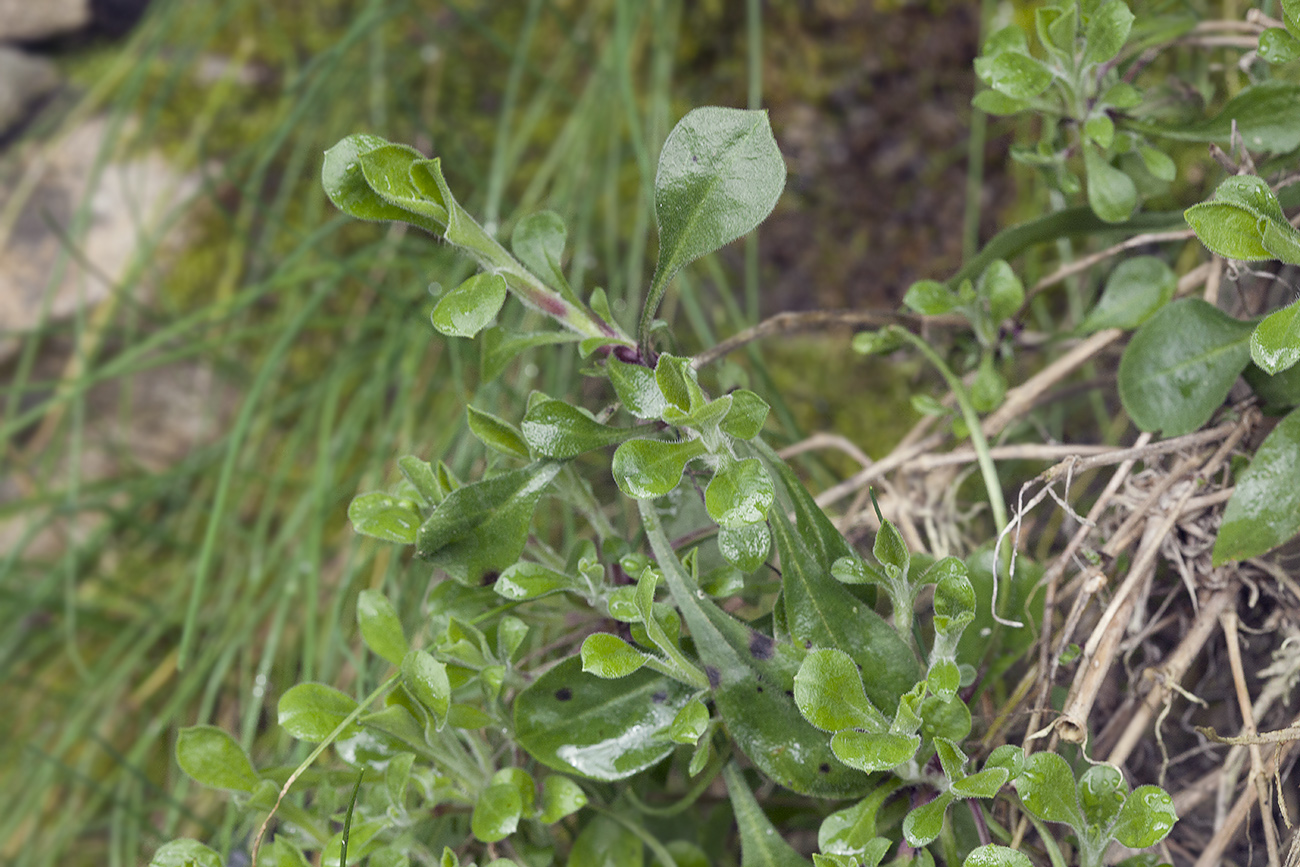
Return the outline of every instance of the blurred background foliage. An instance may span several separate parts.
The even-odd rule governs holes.
[[[128,36],[55,46],[69,83],[0,153],[0,183],[21,189],[24,167],[91,117],[108,118],[100,164],[157,151],[198,190],[167,217],[168,243],[146,236],[103,303],[26,333],[4,362],[0,576],[0,779],[0,861],[13,865],[142,863],[159,842],[183,834],[216,839],[233,826],[224,798],[187,783],[172,761],[176,727],[210,722],[236,734],[261,766],[300,759],[267,712],[289,684],[316,679],[363,693],[370,675],[358,661],[351,606],[359,589],[382,587],[412,619],[427,588],[428,569],[353,536],[344,517],[351,495],[393,482],[395,454],[445,459],[464,477],[482,469],[483,448],[462,433],[465,404],[499,412],[535,387],[562,396],[583,387],[571,352],[533,349],[498,379],[467,392],[461,372],[481,365],[471,342],[434,339],[427,319],[437,290],[467,277],[469,265],[414,231],[352,222],[329,207],[318,184],[320,152],[348,133],[366,130],[441,156],[461,200],[504,238],[517,217],[546,206],[569,222],[571,283],[604,287],[629,326],[656,252],[649,196],[658,146],[679,116],[697,104],[768,106],[791,172],[786,194],[759,241],[734,245],[690,270],[666,311],[703,347],[776,310],[829,306],[894,307],[911,279],[945,275],[960,263],[964,236],[990,233],[1018,200],[1015,184],[976,173],[977,222],[965,218],[968,154],[1000,154],[1005,144],[967,136],[981,9],[973,3],[776,3],[663,0],[416,2],[412,0],[156,0]],[[748,354],[728,375],[788,400],[775,408],[787,434],[835,427],[878,455],[914,420],[903,371],[850,355],[839,338],[787,342]],[[803,371],[829,363],[877,400],[855,400],[854,388],[825,393]],[[157,377],[181,368],[191,377],[168,387]],[[141,416],[138,399],[153,394],[155,414]]]

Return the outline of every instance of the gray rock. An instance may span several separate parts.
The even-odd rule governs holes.
[[[0,0],[0,41],[17,41],[38,40],[81,29],[87,26],[92,20],[91,0]]]
[[[29,55],[12,48],[0,45],[0,136],[22,120],[26,111],[31,104],[57,87],[61,79],[54,65],[46,59]],[[1,8],[5,0],[0,0]]]

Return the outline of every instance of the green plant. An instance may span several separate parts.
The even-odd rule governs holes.
[[[456,201],[439,160],[372,136],[351,135],[327,151],[321,179],[333,203],[353,218],[410,222],[461,250],[482,270],[439,297],[431,321],[447,337],[482,339],[484,376],[499,374],[516,354],[541,343],[573,342],[604,397],[595,410],[533,391],[515,421],[470,407],[466,424],[491,455],[481,479],[462,481],[446,463],[401,457],[396,485],[354,498],[348,514],[357,532],[407,546],[449,578],[431,588],[420,633],[408,636],[395,606],[375,590],[361,593],[356,611],[362,641],[393,673],[360,702],[325,684],[301,683],[280,698],[279,725],[316,749],[296,768],[259,772],[233,738],[210,726],[184,730],[176,753],[187,774],[270,814],[254,836],[258,863],[301,864],[308,849],[328,863],[459,865],[461,855],[545,867],[567,849],[569,864],[641,864],[643,845],[665,866],[707,863],[713,856],[664,820],[686,816],[720,775],[741,840],[741,864],[802,864],[756,796],[744,764],[795,795],[803,826],[818,825],[818,867],[910,863],[1029,865],[1027,854],[992,842],[990,800],[1015,801],[1054,864],[1071,848],[1082,867],[1101,865],[1112,842],[1139,849],[1160,843],[1176,821],[1168,792],[1149,784],[1130,792],[1118,767],[1096,762],[1077,775],[1063,754],[976,742],[970,700],[990,666],[986,638],[999,623],[996,585],[1026,591],[996,549],[960,558],[910,550],[900,528],[881,516],[869,559],[858,553],[765,438],[769,404],[757,392],[724,380],[673,345],[672,327],[655,319],[668,284],[684,266],[754,229],[772,210],[784,186],[785,169],[764,112],[704,107],[686,115],[665,141],[654,186],[660,257],[633,333],[621,326],[601,289],[580,293],[562,270],[567,235],[560,216],[546,211],[517,222],[509,252]],[[1050,59],[1032,57],[1024,31],[1005,29],[992,36],[977,67],[994,89],[976,103],[987,111],[1036,111],[1051,134],[1074,127],[1078,139],[1062,147],[1052,138],[1036,151],[1062,194],[1079,193],[1067,162],[1083,156],[1089,203],[997,235],[952,281],[914,284],[904,303],[923,316],[957,313],[970,325],[969,387],[954,362],[902,325],[857,336],[854,346],[868,353],[915,349],[940,372],[960,411],[956,434],[972,442],[998,540],[1013,527],[984,425],[1007,401],[1006,361],[1018,353],[1004,322],[1022,312],[1028,294],[1009,261],[1028,247],[1082,232],[1137,231],[1168,219],[1135,217],[1138,183],[1110,161],[1131,152],[1154,178],[1172,181],[1174,161],[1149,141],[1186,130],[1115,116],[1142,103],[1137,87],[1119,79],[1120,54],[1145,48],[1152,31],[1130,44],[1135,19],[1122,0],[1039,9],[1038,35]],[[1268,377],[1293,365],[1300,342],[1284,309],[1255,326],[1200,300],[1172,301],[1176,280],[1164,261],[1145,256],[1120,265],[1077,328],[1086,335],[1137,329],[1119,366],[1119,397],[1139,427],[1178,436],[1205,425],[1252,356]],[[1300,454],[1294,409],[1262,445],[1229,505],[1215,560],[1255,556],[1294,536],[1300,516],[1280,475]],[[1232,178],[1186,218],[1211,250],[1235,258],[1294,257],[1295,234],[1265,182]],[[514,332],[493,325],[509,296],[563,330]],[[208,853],[185,841],[159,857],[203,861]],[[344,761],[340,771],[311,768],[328,747]],[[314,786],[310,805],[286,797],[300,779]],[[281,831],[261,847],[272,816]]]

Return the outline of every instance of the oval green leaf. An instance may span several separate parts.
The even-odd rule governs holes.
[[[1263,245],[1260,225],[1262,221],[1256,214],[1235,204],[1215,201],[1192,206],[1184,212],[1184,217],[1203,245],[1211,251],[1226,258],[1242,261],[1259,261],[1273,259],[1272,255]]]
[[[817,648],[810,651],[804,659],[794,679],[794,697],[799,710],[808,721],[823,731],[836,732],[851,728],[863,728],[882,733],[888,726],[888,722],[880,711],[868,700],[857,665],[846,653],[832,648]]]
[[[386,541],[407,544],[415,543],[422,518],[416,504],[412,501],[378,492],[356,496],[349,505],[348,517],[356,532]]]
[[[1119,368],[1119,391],[1123,405],[1140,429],[1147,431],[1163,430],[1165,436],[1177,436],[1194,431],[1206,423],[1226,397],[1234,381],[1249,362],[1249,336],[1254,326],[1233,318],[1201,299],[1185,299],[1165,306],[1140,327],[1123,354]]]
[[[1053,79],[1052,72],[1039,61],[1029,55],[1014,51],[1005,51],[992,59],[988,66],[988,79],[991,86],[997,91],[1007,97],[1014,99],[1029,99],[1040,94],[1049,87]]]
[[[515,831],[522,813],[523,806],[518,790],[514,784],[509,782],[498,782],[488,786],[480,794],[475,803],[471,817],[471,829],[475,837],[481,841],[490,843],[504,839]]]
[[[635,499],[651,499],[666,495],[679,484],[686,465],[692,459],[705,452],[704,444],[699,440],[677,442],[643,439],[632,439],[621,444],[615,452],[611,467],[614,478],[622,492]]]
[[[721,526],[732,528],[764,521],[775,497],[775,490],[772,482],[761,462],[754,457],[729,463],[715,474],[705,491],[705,506],[710,517]]]
[[[850,767],[869,773],[889,770],[913,758],[920,746],[921,736],[895,733],[871,733],[855,730],[846,730],[836,733],[831,740],[831,748],[838,759]]]
[[[188,838],[182,838],[167,842],[158,848],[149,863],[149,867],[224,867],[224,861],[216,851],[196,840]]]
[[[178,736],[176,751],[177,762],[182,771],[203,785],[215,788],[246,792],[251,792],[260,780],[243,748],[227,733],[215,726],[196,726],[181,729]]]
[[[433,717],[440,730],[446,720],[450,704],[451,687],[445,664],[437,660],[426,651],[416,649],[407,653],[401,662],[403,682],[408,690]]]
[[[481,273],[470,277],[441,298],[432,312],[431,319],[434,328],[446,336],[473,337],[494,320],[503,305],[507,292],[507,286],[504,279],[498,275]]]
[[[1084,146],[1084,154],[1087,177],[1087,195],[1089,204],[1095,214],[1104,221],[1110,223],[1123,222],[1130,217],[1137,203],[1137,189],[1131,178],[1123,171],[1115,167],[1092,147]]]
[[[741,526],[720,528],[718,536],[719,551],[728,562],[744,573],[751,573],[758,569],[766,561],[771,549],[771,534],[766,523],[757,523]]]
[[[561,460],[567,460],[589,451],[623,441],[639,431],[635,429],[613,427],[596,421],[578,408],[559,400],[548,400],[536,402],[528,411],[521,422],[522,435],[536,455]]]
[[[668,732],[674,717],[692,696],[690,687],[644,669],[617,680],[602,680],[581,670],[582,661],[573,656],[546,672],[518,695],[513,706],[517,742],[542,764],[559,771],[593,779],[609,781],[623,779],[661,761],[676,747]]]
[[[1033,867],[1033,862],[1026,856],[1015,850],[995,844],[988,844],[971,851],[963,862],[961,867]]]
[[[559,774],[551,774],[543,780],[540,807],[538,819],[546,824],[551,824],[578,811],[588,803],[588,798],[579,784],[569,778]]]
[[[648,662],[650,657],[646,654],[637,650],[618,637],[608,633],[594,633],[584,640],[580,653],[583,671],[604,679],[615,679],[625,677],[640,669]]]
[[[560,268],[568,232],[562,218],[553,211],[546,210],[526,216],[517,223],[511,237],[512,250],[522,264],[557,290],[568,285]]]
[[[771,212],[784,187],[786,174],[785,162],[774,139],[766,111],[703,106],[690,112],[673,128],[661,151],[655,182],[655,210],[659,233],[660,252],[651,291],[660,293],[680,269],[692,261],[715,250],[755,228]]]
[[[1138,256],[1123,261],[1110,274],[1100,298],[1079,327],[1086,334],[1109,328],[1135,329],[1171,300],[1177,285],[1177,277],[1164,261],[1154,256]]]
[[[492,414],[471,406],[466,406],[468,426],[476,438],[493,450],[511,457],[526,460],[530,458],[529,447],[522,434],[514,425]]]
[[[1177,820],[1177,816],[1171,795],[1161,788],[1153,785],[1144,785],[1135,790],[1124,803],[1111,830],[1112,836],[1123,845],[1133,849],[1143,849],[1154,845],[1166,837]]]
[[[1300,463],[1300,409],[1290,411],[1266,438],[1239,479],[1226,509],[1212,555],[1214,566],[1260,555],[1293,538],[1300,529]]]
[[[1012,781],[1024,806],[1039,819],[1067,824],[1081,833],[1086,826],[1078,801],[1074,776],[1065,759],[1055,753],[1037,752],[1025,759],[1023,771]]]
[[[1295,365],[1300,359],[1300,300],[1271,314],[1257,325],[1250,338],[1251,359],[1262,369],[1270,375],[1279,373]]]
[[[388,141],[373,135],[355,134],[346,137],[325,152],[322,168],[322,186],[333,204],[343,212],[357,219],[376,221],[398,220],[411,222],[436,234],[440,234],[443,226],[423,215],[413,213],[387,201],[371,188],[362,169],[361,161],[363,156],[373,151],[393,147]],[[422,159],[422,155],[410,148],[411,159]],[[446,218],[444,209],[441,223],[445,224]]]
[[[1110,0],[1092,12],[1086,31],[1086,48],[1084,58],[1085,63],[1103,63],[1112,59],[1120,52],[1128,38],[1135,17],[1124,0]]]
[[[946,810],[953,798],[952,792],[943,792],[932,800],[910,811],[903,820],[903,833],[909,844],[916,847],[926,846],[940,835]]]
[[[357,620],[362,639],[370,650],[395,666],[400,665],[409,648],[399,616],[389,599],[379,590],[367,589],[358,593],[357,606]]]
[[[335,688],[320,683],[303,683],[294,686],[284,693],[278,704],[278,722],[289,734],[298,739],[314,743],[324,742],[357,707],[356,701]]]

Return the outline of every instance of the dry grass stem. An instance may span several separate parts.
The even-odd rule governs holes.
[[[1194,233],[1189,229],[1164,232],[1158,232],[1139,234],[1109,248],[1077,259],[1061,267],[1056,271],[1039,280],[1029,293],[1030,297],[1074,275],[1085,271],[1093,265],[1113,257],[1127,250],[1151,244],[1181,241],[1186,241],[1194,237]]]

